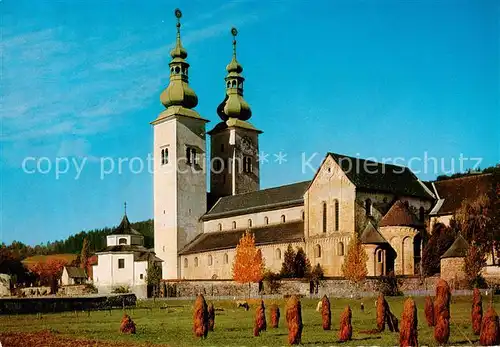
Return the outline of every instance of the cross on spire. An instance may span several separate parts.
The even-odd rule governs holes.
[[[124,202],[124,214],[127,215],[127,204],[128,203]]]

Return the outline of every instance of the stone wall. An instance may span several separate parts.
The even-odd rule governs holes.
[[[92,286],[86,285],[69,285],[65,286],[61,286],[58,290],[57,296],[80,296],[89,294],[93,294],[97,293],[97,289],[93,288]]]
[[[449,282],[454,282],[459,283],[465,281],[465,274],[464,267],[465,259],[460,257],[453,258],[447,258],[441,259],[441,278]]]
[[[0,297],[5,296],[10,296],[11,294],[10,290],[11,282],[10,284],[11,279],[10,275],[4,274],[0,274]]]
[[[249,295],[249,288],[248,284],[240,284],[230,280],[212,280],[201,281],[193,280],[189,281],[167,281],[169,296],[182,297],[193,297],[200,293],[209,296],[214,296],[245,297]],[[250,296],[255,297],[262,294],[266,295],[270,294],[283,295],[298,294],[306,296],[310,295],[311,286],[309,281],[305,280],[291,279],[281,279],[277,290],[271,292],[269,283],[264,281],[261,288],[262,292],[259,292],[259,284],[253,282],[250,286]],[[358,294],[354,287],[349,281],[342,278],[331,278],[321,282],[317,289],[317,295],[322,295],[326,294],[333,297],[348,297]],[[432,277],[424,279],[416,277],[398,277],[399,291],[404,291],[434,290],[438,277]],[[380,279],[373,277],[367,279],[361,288],[361,292],[364,292],[366,296],[375,296],[382,289]]]

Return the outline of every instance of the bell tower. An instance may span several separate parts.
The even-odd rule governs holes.
[[[154,246],[156,255],[163,260],[162,267],[162,275],[164,279],[178,279],[180,272],[180,266],[177,252],[201,232],[203,227],[199,222],[199,218],[206,212],[207,202],[206,198],[205,153],[206,149],[205,128],[206,120],[201,117],[193,108],[198,105],[198,97],[188,83],[188,75],[189,65],[186,61],[187,52],[181,44],[180,26],[181,11],[176,8],[175,13],[177,20],[177,33],[176,44],[170,53],[172,59],[169,64],[170,74],[170,80],[168,86],[160,95],[160,100],[165,108],[152,123],[154,135]]]
[[[232,28],[231,33],[233,37],[233,52],[232,59],[226,68],[227,72],[225,79],[226,94],[224,100],[217,108],[217,112],[222,121],[215,126],[209,133],[211,137],[211,156],[210,189],[213,196],[218,197],[255,191],[260,189],[259,163],[258,159],[259,149],[258,136],[263,132],[255,128],[249,121],[252,115],[250,107],[243,97],[243,84],[245,80],[241,74],[243,69],[236,57],[236,37],[238,33],[236,28]]]

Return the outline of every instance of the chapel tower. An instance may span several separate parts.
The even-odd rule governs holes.
[[[215,126],[209,133],[211,137],[211,163],[210,184],[211,194],[217,198],[223,196],[232,195],[260,190],[259,164],[258,157],[259,152],[258,135],[263,132],[258,130],[248,121],[252,115],[250,107],[243,97],[243,83],[245,79],[241,74],[243,69],[236,57],[236,38],[237,32],[236,28],[232,28],[231,32],[233,36],[233,52],[232,59],[226,68],[227,72],[225,79],[226,95],[224,101],[217,107],[217,112],[222,121]]]
[[[170,70],[170,80],[168,86],[160,95],[160,99],[165,108],[152,123],[154,134],[154,245],[156,255],[163,260],[162,275],[164,279],[178,279],[180,267],[177,252],[202,231],[202,226],[199,222],[199,218],[206,212],[207,202],[206,198],[205,153],[206,149],[205,128],[206,120],[202,118],[193,108],[198,105],[198,97],[188,83],[188,73],[189,65],[186,61],[187,52],[181,44],[180,27],[181,10],[175,9],[175,15],[177,19],[177,33],[176,44],[170,53],[172,59],[169,64]]]

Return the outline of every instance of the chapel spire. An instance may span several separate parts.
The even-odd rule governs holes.
[[[182,14],[180,10],[176,8],[175,13],[177,20],[176,28],[177,26],[176,44],[170,53],[172,59],[169,64],[170,68],[170,82],[166,89],[161,93],[160,98],[163,105],[167,108],[171,106],[179,106],[190,109],[195,107],[198,103],[198,99],[196,94],[190,87],[188,83],[188,71],[189,65],[185,60],[187,57],[187,52],[182,45],[180,31],[181,26],[180,21]]]
[[[242,77],[241,73],[243,69],[236,57],[236,37],[238,33],[236,28],[231,28],[231,33],[233,36],[233,54],[232,59],[226,68],[228,73],[225,78],[226,84],[226,96],[223,102],[217,107],[217,112],[223,121],[226,121],[231,118],[238,119],[244,121],[248,120],[251,116],[251,111],[250,107],[243,97],[243,83],[245,79]]]

